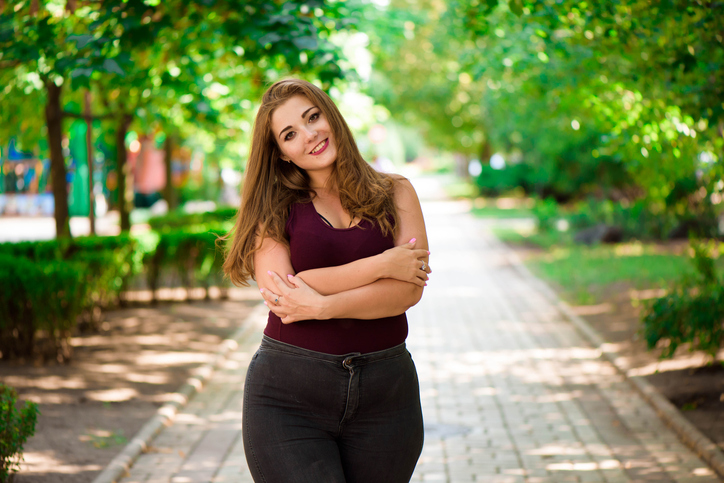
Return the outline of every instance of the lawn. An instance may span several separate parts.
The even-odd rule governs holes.
[[[525,263],[535,274],[552,283],[557,287],[565,300],[577,305],[587,305],[601,303],[611,292],[611,288],[616,286],[639,290],[667,288],[684,274],[694,272],[686,242],[645,243],[636,241],[618,244],[589,246],[572,244],[572,235],[567,232],[524,232],[517,230],[500,228],[495,230],[496,236],[511,246],[528,249]],[[724,257],[720,257],[717,265],[724,271]]]

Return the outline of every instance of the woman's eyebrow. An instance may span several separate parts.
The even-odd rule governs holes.
[[[316,107],[317,106],[312,106],[305,110],[301,116],[304,120],[308,112]],[[290,125],[281,130],[279,137],[286,131],[292,128],[292,126]]]

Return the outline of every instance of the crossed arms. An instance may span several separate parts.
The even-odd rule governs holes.
[[[322,320],[336,318],[374,319],[401,314],[420,300],[430,269],[421,270],[423,260],[427,264],[429,257],[427,236],[419,200],[413,187],[407,179],[401,178],[396,181],[394,199],[398,213],[398,228],[395,240],[395,247],[380,254],[339,266],[309,270],[295,274],[292,267],[288,248],[266,236],[254,257],[255,275],[266,304],[285,324],[310,319]]]

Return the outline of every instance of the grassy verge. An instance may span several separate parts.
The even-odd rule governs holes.
[[[693,267],[687,250],[682,250],[681,243],[672,244],[631,242],[612,245],[584,246],[573,244],[569,233],[550,233],[524,232],[508,229],[498,229],[494,232],[503,241],[511,245],[530,249],[525,262],[534,273],[557,287],[565,300],[576,305],[587,305],[601,303],[618,287],[638,290],[667,288],[684,274],[693,272]],[[724,256],[718,260],[719,267],[724,270]]]
[[[483,218],[493,218],[497,219],[508,218],[530,218],[533,216],[530,210],[526,208],[511,207],[509,208],[501,208],[495,205],[486,204],[485,206],[475,206],[472,208],[472,212],[475,216]]]

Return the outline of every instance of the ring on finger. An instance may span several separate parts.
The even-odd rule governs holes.
[[[422,260],[422,265],[421,270],[425,271],[427,267],[426,261]]]
[[[279,299],[277,296],[274,301],[275,304],[278,304],[279,300]]]

